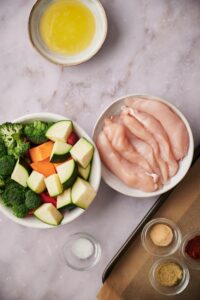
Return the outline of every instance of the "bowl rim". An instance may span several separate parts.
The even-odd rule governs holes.
[[[95,174],[96,178],[96,184],[95,189],[97,194],[98,192],[101,180],[101,163],[100,158],[97,147],[92,139],[83,128],[79,126],[76,122],[69,118],[65,116],[58,114],[46,112],[38,112],[40,113],[35,112],[37,113],[32,113],[24,115],[14,119],[12,122],[27,122],[32,119],[36,119],[41,120],[46,118],[47,119],[52,119],[56,122],[62,119],[68,120],[68,119],[72,121],[74,126],[75,130],[82,132],[83,135],[94,145],[95,149],[95,156],[97,165],[98,173],[99,174]],[[43,229],[48,229],[57,228],[71,222],[76,219],[87,210],[82,209],[77,207],[74,211],[76,210],[76,214],[73,218],[69,220],[65,220],[65,214],[64,212],[64,217],[60,225],[59,226],[55,226],[47,224],[35,218],[35,222],[29,222],[28,217],[26,218],[18,218],[14,215],[12,213],[9,209],[0,202],[0,211],[10,219],[16,223],[17,223],[26,227],[32,228]],[[71,213],[70,211],[69,214]]]
[[[108,110],[117,103],[124,100],[125,98],[130,97],[141,97],[139,98],[145,97],[145,99],[149,100],[153,100],[161,102],[165,104],[173,111],[179,116],[185,125],[188,132],[189,138],[189,144],[188,151],[186,155],[183,159],[183,160],[187,158],[189,152],[191,152],[190,161],[189,159],[188,167],[182,174],[181,178],[177,183],[169,185],[170,186],[165,185],[164,184],[165,188],[163,192],[162,188],[154,192],[144,192],[127,186],[131,191],[132,192],[126,192],[123,188],[119,188],[115,186],[106,180],[104,170],[105,169],[110,173],[112,172],[105,166],[103,162],[102,163],[102,177],[105,183],[113,189],[120,193],[125,195],[128,196],[139,198],[144,198],[158,196],[172,189],[173,188],[184,178],[188,171],[192,163],[192,161],[194,153],[194,140],[192,131],[190,125],[188,121],[184,115],[175,105],[168,101],[160,97],[149,94],[142,92],[135,92],[137,93],[132,93],[123,95],[119,97],[110,104],[106,106],[106,108],[102,111],[97,120],[93,128],[92,137],[95,142],[96,138],[96,130],[102,118],[105,117]],[[114,174],[112,174],[116,179],[117,181],[121,181],[121,180],[117,178]],[[137,190],[137,196],[133,191]],[[180,170],[180,167],[178,171],[177,174]]]
[[[31,20],[33,16],[35,10],[38,4],[45,0],[36,0],[36,1],[32,7],[28,18],[28,36],[31,43],[34,49],[44,58],[50,62],[56,65],[65,67],[76,66],[88,61],[98,53],[98,52],[102,47],[106,39],[108,31],[108,22],[106,13],[104,8],[100,1],[101,0],[93,0],[97,6],[99,11],[101,11],[103,17],[102,18],[103,21],[105,26],[105,29],[103,37],[98,47],[96,47],[92,53],[88,56],[82,59],[77,62],[65,63],[61,63],[52,59],[44,54],[36,45],[33,40],[31,26]]]

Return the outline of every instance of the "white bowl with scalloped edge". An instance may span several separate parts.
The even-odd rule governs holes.
[[[84,137],[90,141],[94,145],[95,149],[93,159],[91,172],[89,182],[97,193],[100,184],[101,176],[101,164],[99,155],[94,143],[88,135],[77,123],[72,120],[75,131],[80,137]],[[3,205],[0,200],[0,211],[5,215],[15,222],[22,225],[28,227],[44,229],[51,228],[55,228],[58,226],[52,226],[44,223],[33,216],[28,216],[24,218],[18,218],[14,216],[11,209]],[[12,122],[27,123],[35,120],[39,120],[49,122],[49,121],[56,122],[65,119],[70,119],[61,115],[50,113],[34,113],[30,114],[17,118]],[[74,220],[86,211],[80,208],[76,208],[71,211],[65,210],[64,215],[62,222],[59,226],[66,224]]]
[[[194,150],[194,141],[192,131],[188,122],[184,115],[181,113],[179,109],[169,102],[158,97],[144,94],[130,94],[132,95],[127,95],[119,98],[106,108],[102,113],[98,119],[95,125],[93,132],[93,140],[96,141],[96,139],[103,127],[105,118],[110,116],[120,114],[121,108],[124,104],[124,99],[131,96],[140,97],[145,97],[145,99],[153,100],[162,102],[166,105],[179,116],[185,125],[188,132],[189,138],[189,146],[188,151],[185,157],[180,161],[179,165],[179,169],[176,175],[169,179],[161,188],[154,192],[145,192],[138,189],[131,188],[125,184],[118,178],[102,163],[102,178],[110,187],[119,192],[126,195],[139,198],[143,198],[157,196],[166,192],[176,186],[183,178],[186,174],[190,167],[192,162]]]

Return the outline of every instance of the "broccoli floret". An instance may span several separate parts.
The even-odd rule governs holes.
[[[26,153],[30,147],[30,144],[21,140],[18,140],[17,144],[15,148],[9,150],[8,148],[8,152],[11,156],[12,155],[16,158],[20,158],[18,157],[25,155],[23,154],[27,154]]]
[[[7,177],[5,176],[10,176],[14,168],[15,164],[15,159],[14,157],[9,155],[6,155],[0,158],[0,176]]]
[[[6,147],[2,141],[0,141],[0,157],[5,156],[3,155],[7,155],[7,151]]]
[[[5,184],[6,184],[5,180],[1,175],[0,177],[0,195],[3,194],[5,188]]]
[[[37,195],[39,194],[37,194],[31,190],[28,190],[25,195],[25,204],[28,209],[35,209],[39,207],[41,203],[40,197]]]
[[[30,146],[29,143],[28,143],[24,141],[22,136],[23,132],[23,126],[22,124],[14,123],[7,123],[9,122],[2,124],[0,127],[0,137],[1,139],[4,143],[7,149],[9,155],[13,155],[16,159],[21,156],[22,156],[26,153]]]
[[[46,142],[48,139],[45,135],[47,131],[47,130],[51,124],[49,123],[44,122],[37,120],[32,123],[28,124],[25,125],[24,129],[24,133],[29,140],[33,143],[36,144],[40,144]]]
[[[3,188],[5,185],[5,180],[1,175],[0,177],[0,188]]]
[[[28,209],[24,203],[22,203],[18,205],[14,204],[12,208],[13,214],[19,218],[24,218],[27,214],[29,210]]]
[[[5,189],[2,194],[2,200],[5,206],[8,206],[19,205],[25,202],[25,188],[20,185],[16,182],[10,179],[6,182]]]

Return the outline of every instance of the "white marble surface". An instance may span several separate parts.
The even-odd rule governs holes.
[[[200,140],[200,54],[200,2],[193,0],[102,0],[108,16],[109,26],[108,38],[98,55],[88,62],[77,67],[65,68],[59,67],[50,63],[40,56],[32,47],[28,39],[27,26],[28,15],[34,1],[30,0],[0,0],[0,101],[1,107],[0,122],[14,119],[19,116],[32,112],[47,111],[63,114],[75,120],[91,134],[95,121],[103,109],[116,98],[124,94],[135,92],[143,92],[157,95],[167,99],[179,107],[188,119],[191,125],[194,135],[196,145]],[[115,192],[102,183],[97,198],[85,214],[70,224],[51,230],[32,230],[15,224],[0,213],[0,300],[55,300],[95,300],[97,292],[101,285],[101,275],[106,265],[152,204],[155,199],[135,199],[123,196]],[[61,258],[62,247],[68,235],[78,231],[85,231],[94,235],[101,243],[103,252],[100,263],[92,270],[85,272],[75,272],[65,266]]]

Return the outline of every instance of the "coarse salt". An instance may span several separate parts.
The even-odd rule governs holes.
[[[92,256],[92,255],[94,252],[94,247],[91,241],[87,239],[83,238],[82,238],[75,240],[72,246],[72,251],[75,256],[80,259],[87,259]]]

